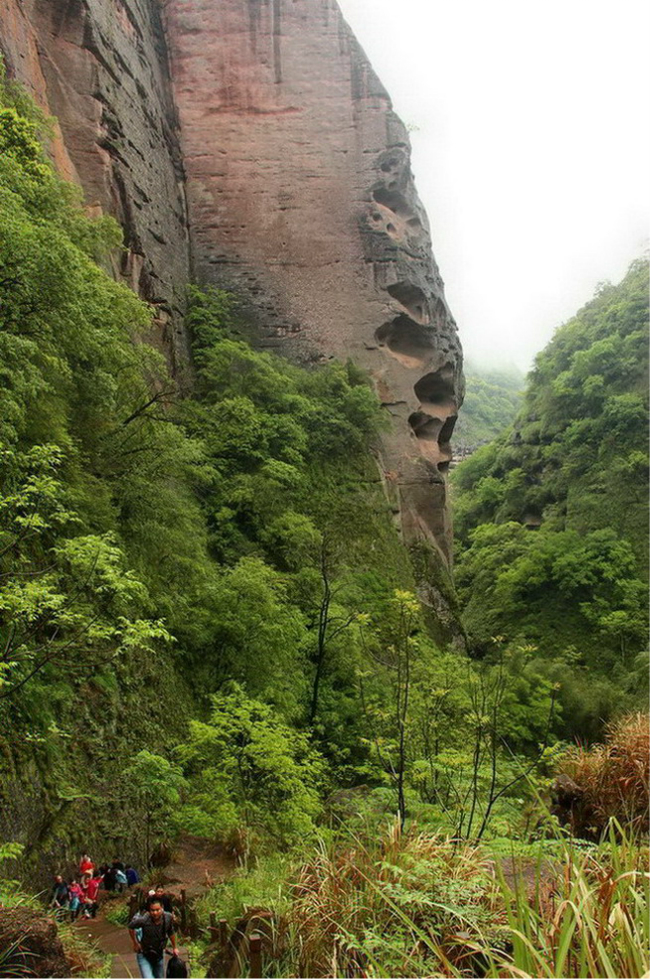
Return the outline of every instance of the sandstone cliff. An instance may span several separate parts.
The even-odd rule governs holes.
[[[446,480],[452,431],[463,394],[461,349],[432,252],[429,225],[412,180],[408,134],[392,109],[389,98],[333,0],[0,0],[0,39],[8,68],[59,118],[62,140],[54,146],[58,165],[81,182],[89,201],[116,215],[124,226],[129,250],[121,272],[142,295],[157,306],[164,343],[178,371],[187,353],[182,327],[183,290],[191,271],[201,284],[213,283],[239,294],[257,342],[306,362],[349,357],[370,371],[392,423],[381,448],[380,467],[396,518],[407,544],[426,543],[420,574],[423,598],[450,620],[434,578],[452,559]]]
[[[88,204],[116,216],[124,228],[127,250],[118,273],[156,309],[163,346],[177,372],[187,360],[187,344],[182,328],[186,284],[190,275],[187,223],[182,170],[168,73],[165,40],[161,28],[158,3],[147,0],[0,0],[0,46],[9,76],[24,84],[39,103],[58,119],[61,137],[55,141],[55,161],[64,175],[81,183]]]

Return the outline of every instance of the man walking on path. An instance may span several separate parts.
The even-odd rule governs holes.
[[[142,914],[136,914],[131,920],[128,925],[133,947],[142,979],[163,979],[164,973],[164,949],[171,939],[172,955],[178,955],[175,936],[175,931],[172,915],[164,911],[161,902],[157,900],[151,903],[148,911]]]

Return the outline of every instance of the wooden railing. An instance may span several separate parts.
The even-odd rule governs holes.
[[[217,920],[216,914],[211,912],[208,932],[210,941],[208,977],[224,977],[224,979],[235,979],[246,974],[246,968],[251,979],[261,979],[263,972],[263,936],[259,931],[249,929],[255,919],[245,922],[241,922],[231,931],[226,919]]]

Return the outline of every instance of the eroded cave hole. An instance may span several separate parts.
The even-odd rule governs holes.
[[[431,332],[422,324],[417,322],[405,313],[377,328],[375,335],[378,343],[388,348],[389,352],[406,367],[421,367],[430,359],[433,348],[433,338]]]
[[[407,309],[412,319],[422,324],[429,322],[428,311],[428,306],[425,294],[420,288],[406,281],[402,281],[391,285],[387,286],[387,292],[403,306]]]
[[[443,424],[442,420],[421,411],[416,411],[410,415],[408,421],[413,431],[418,438],[430,441],[437,441]]]
[[[399,191],[391,190],[385,187],[378,187],[373,192],[373,197],[376,202],[392,211],[407,221],[415,217],[413,210],[409,206],[405,197]]]
[[[443,328],[447,322],[448,318],[447,310],[444,302],[439,298],[437,298],[433,306],[432,315],[432,320],[441,328]]]
[[[454,369],[452,363],[446,363],[438,370],[425,375],[414,385],[414,391],[417,397],[421,402],[437,405],[446,405],[455,404]]]

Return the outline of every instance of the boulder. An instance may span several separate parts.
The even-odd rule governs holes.
[[[58,932],[56,923],[48,916],[24,907],[8,908],[0,907],[0,969],[3,977],[21,977],[26,975],[40,977],[69,977],[71,973],[71,966],[65,954]]]

